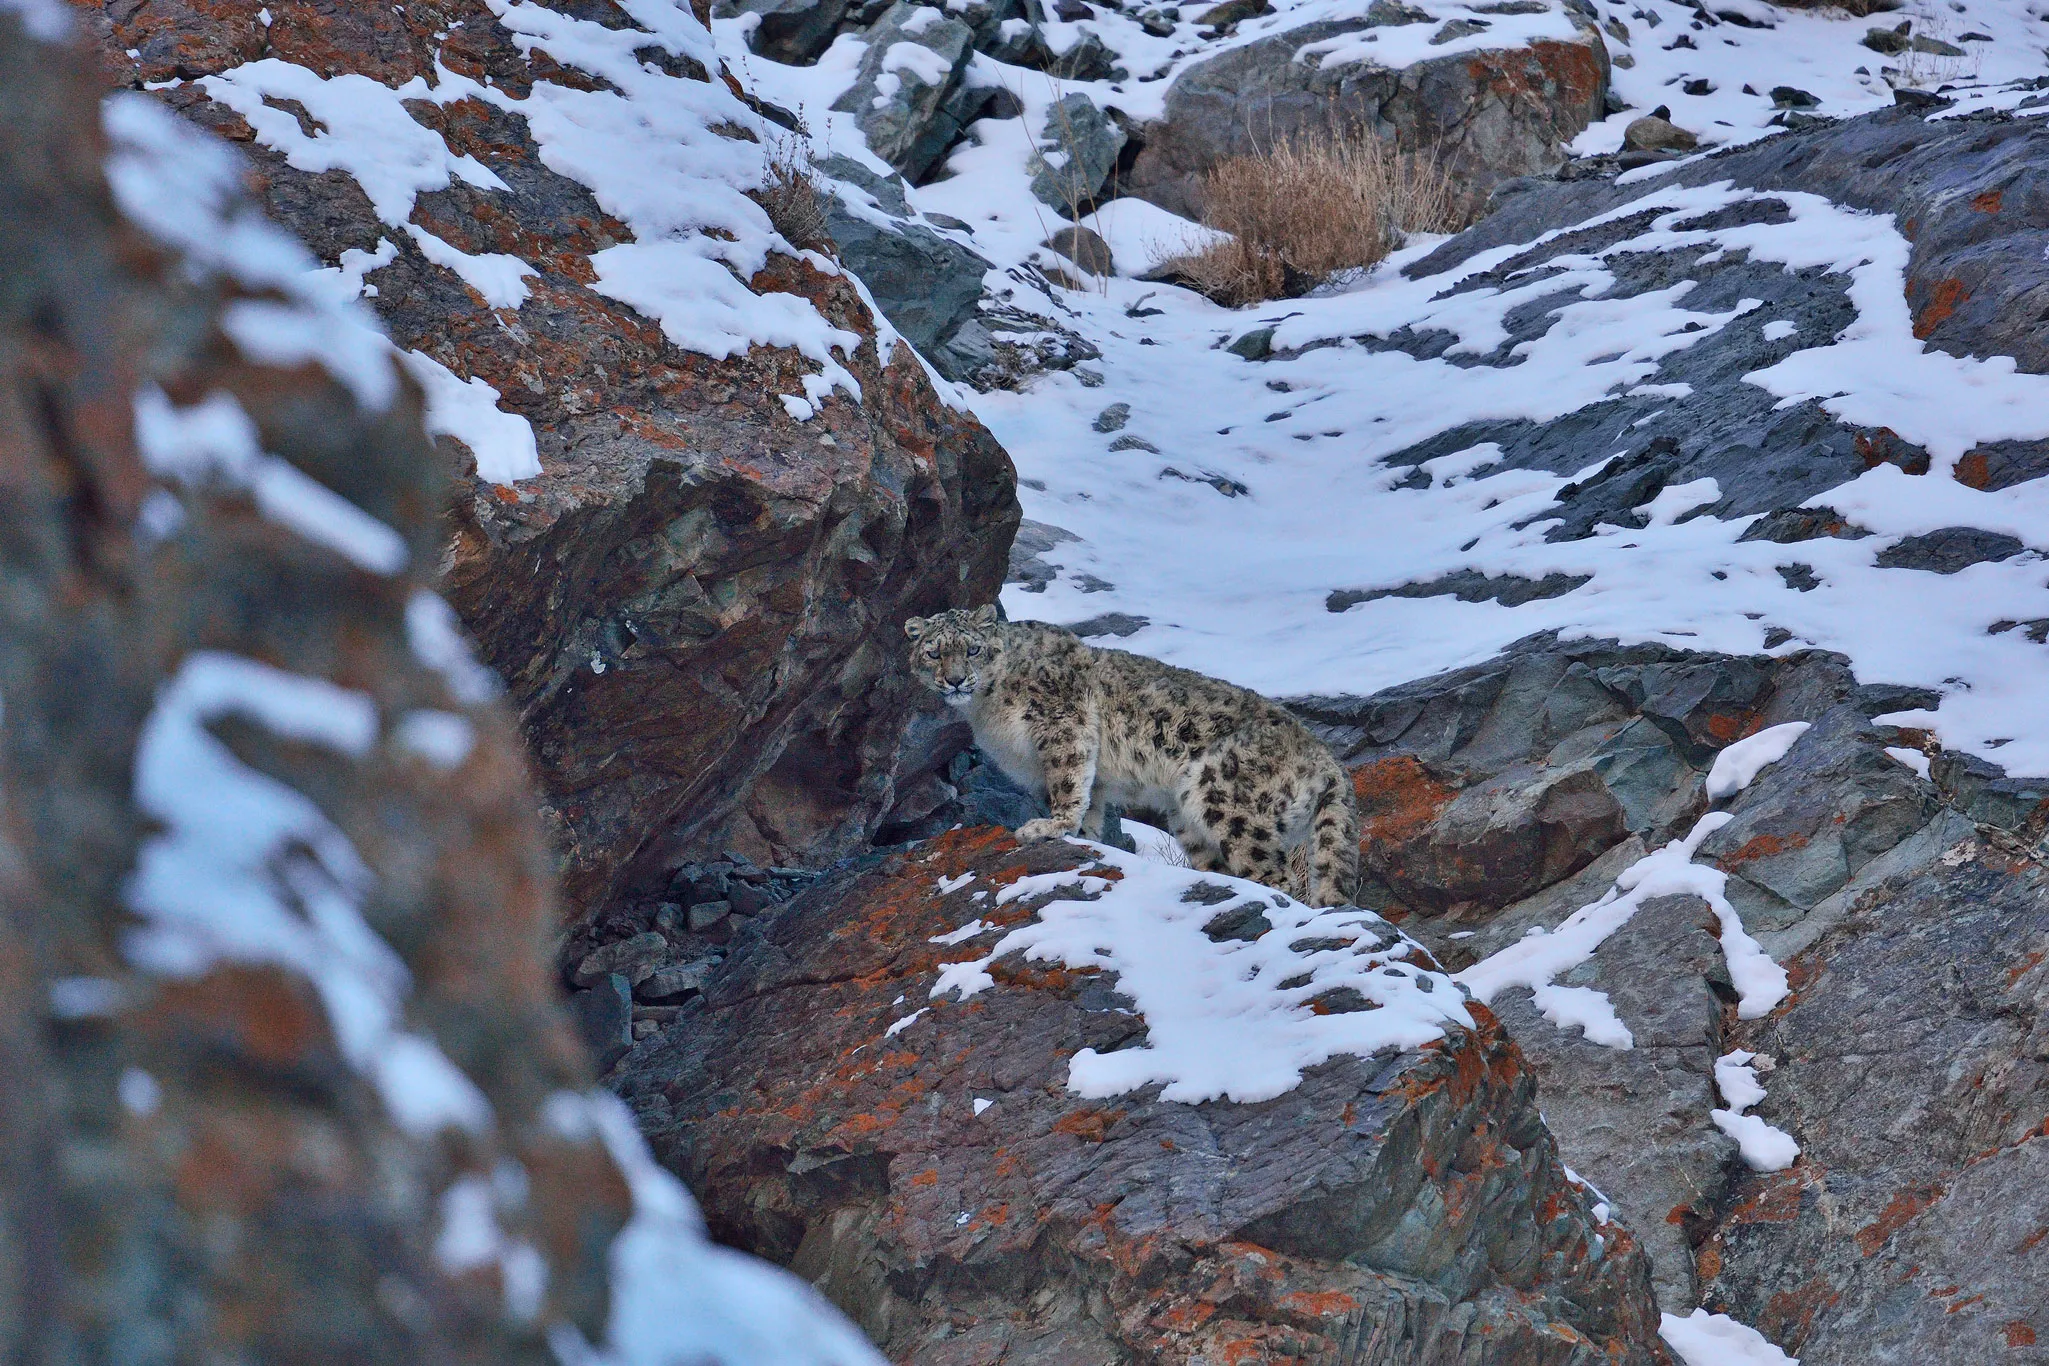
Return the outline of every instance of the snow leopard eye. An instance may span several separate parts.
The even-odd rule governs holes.
[[[970,644],[967,648],[966,652],[970,657],[977,656],[982,653],[982,646],[978,644]]]

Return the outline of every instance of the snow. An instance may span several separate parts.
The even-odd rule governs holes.
[[[396,531],[281,458],[263,452],[255,425],[233,396],[220,390],[190,408],[177,408],[153,383],[138,390],[135,407],[137,446],[151,472],[197,490],[218,484],[248,492],[264,515],[378,575],[395,575],[405,569],[411,554]]]
[[[117,1095],[126,1110],[139,1118],[145,1118],[153,1114],[161,1107],[162,1087],[151,1074],[139,1068],[130,1067],[124,1070],[117,1083]]]
[[[633,1198],[634,1216],[611,1245],[609,1312],[603,1343],[594,1346],[574,1326],[561,1322],[550,1328],[549,1342],[562,1366],[670,1366],[676,1362],[786,1363],[790,1366],[881,1366],[882,1359],[857,1331],[805,1283],[769,1264],[711,1243],[689,1191],[655,1162],[624,1104],[606,1092],[557,1092],[544,1106],[544,1123],[572,1142],[600,1138],[626,1178]]]
[[[57,0],[0,0],[0,11],[15,15],[30,36],[46,43],[60,43],[72,37],[74,29],[69,11]]]
[[[883,73],[906,72],[927,87],[937,87],[945,81],[952,68],[945,56],[935,50],[914,42],[899,41],[891,45],[884,54],[880,67]],[[913,19],[931,14],[933,23],[938,21],[938,10],[922,9]],[[907,24],[903,31],[907,33],[921,32],[929,23],[913,28]]]
[[[990,1100],[981,1098],[974,1098],[972,1102],[973,1113],[978,1117],[993,1106],[994,1102]]]
[[[507,485],[542,474],[535,435],[528,419],[499,408],[500,393],[480,378],[463,379],[439,362],[421,352],[399,350],[398,357],[424,392],[426,403],[426,428],[430,435],[448,435],[460,440],[476,459],[477,477],[495,485]]]
[[[394,737],[401,747],[425,760],[437,769],[448,771],[460,767],[473,748],[475,737],[474,726],[468,718],[456,713],[429,709],[421,709],[406,713],[395,728]]]
[[[1931,761],[1926,754],[1918,750],[1905,747],[1886,747],[1884,753],[1914,771],[1916,775],[1925,780],[1931,779]]]
[[[1622,871],[1602,898],[1574,912],[1552,930],[1535,927],[1522,939],[1457,974],[1455,979],[1484,1004],[1514,985],[1531,989],[1535,1006],[1561,1028],[1580,1027],[1590,1041],[1618,1048],[1633,1048],[1633,1037],[1604,994],[1592,988],[1557,986],[1556,979],[1585,962],[1651,898],[1687,894],[1705,901],[1718,917],[1723,955],[1738,996],[1738,1018],[1755,1019],[1769,1013],[1788,993],[1787,975],[1748,933],[1725,895],[1726,873],[1692,860],[1704,839],[1734,818],[1727,812],[1710,812],[1698,821],[1688,835],[1646,855]]]
[[[505,1164],[518,1175],[508,1181],[495,1181],[475,1173],[459,1178],[443,1192],[440,1209],[441,1229],[434,1246],[435,1261],[446,1271],[456,1276],[486,1267],[496,1270],[501,1280],[507,1317],[519,1325],[534,1322],[543,1306],[548,1272],[544,1258],[531,1243],[507,1236],[498,1220],[499,1204],[523,1205],[526,1181],[514,1163]]]
[[[116,1013],[126,1002],[126,992],[120,983],[112,979],[86,976],[73,976],[54,979],[49,984],[48,997],[51,1016],[60,1020],[72,1020],[108,1017]]]
[[[890,1024],[884,1031],[884,1038],[891,1038],[902,1032],[919,1019],[925,1013],[927,1008],[921,1008],[908,1015],[900,1018]]]
[[[447,189],[456,179],[485,190],[507,190],[505,182],[472,156],[453,154],[439,134],[416,121],[402,102],[430,95],[425,80],[414,80],[394,89],[358,73],[346,72],[330,78],[276,57],[266,57],[196,80],[213,99],[241,114],[260,144],[282,153],[290,166],[311,173],[342,171],[358,182],[381,222],[397,229],[408,223],[418,194]],[[294,101],[304,109],[316,129],[306,132],[295,113],[268,101]]]
[[[1064,887],[1083,896],[1052,899],[978,957],[944,965],[930,995],[965,999],[996,985],[986,968],[1007,953],[1112,973],[1147,1025],[1147,1043],[1105,1054],[1084,1048],[1069,1061],[1068,1088],[1083,1097],[1104,1098],[1159,1084],[1161,1100],[1194,1103],[1220,1098],[1249,1103],[1281,1095],[1299,1083],[1304,1069],[1340,1055],[1370,1056],[1386,1048],[1413,1048],[1443,1037],[1447,1026],[1474,1023],[1450,977],[1406,962],[1416,946],[1378,916],[1356,908],[1313,910],[1254,883],[1216,873],[1201,873],[1081,840],[1069,840],[1117,879],[1084,877],[1080,870],[1022,878],[1036,896]],[[1201,930],[1220,913],[1254,903],[1273,926],[1256,940],[1213,942]],[[1352,988],[1368,1005],[1365,1009],[1317,1015],[1309,1003],[1340,988]],[[1229,903],[1203,904],[1182,898],[1198,884],[1221,886],[1235,895]],[[1290,945],[1315,938],[1350,941],[1345,948],[1296,950]]]
[[[1779,761],[1812,726],[1807,722],[1790,722],[1764,729],[1753,735],[1730,744],[1718,753],[1705,781],[1705,792],[1712,801],[1719,801],[1746,788],[1763,769]]]
[[[1737,1142],[1742,1158],[1753,1171],[1768,1172],[1782,1170],[1793,1162],[1801,1150],[1791,1136],[1746,1111],[1766,1098],[1766,1090],[1757,1079],[1757,1067],[1769,1061],[1749,1051],[1735,1050],[1716,1060],[1714,1072],[1717,1087],[1728,1107],[1711,1110],[1711,1122]]]
[[[937,881],[937,890],[939,895],[949,895],[970,884],[975,879],[975,873],[971,870],[953,877],[942,878]]]
[[[428,1038],[405,1030],[402,1009],[411,983],[405,966],[362,915],[374,878],[352,844],[303,793],[242,763],[209,729],[222,718],[239,716],[285,739],[323,747],[348,760],[366,757],[378,733],[377,707],[366,694],[219,652],[195,652],[162,688],[141,733],[135,765],[135,802],[161,828],[144,842],[124,894],[140,923],[125,936],[124,953],[138,969],[161,976],[197,977],[221,962],[272,964],[298,972],[314,985],[325,1005],[341,1054],[375,1085],[396,1125],[422,1138],[448,1126],[482,1133],[491,1125],[490,1106],[475,1086]]]
[[[242,162],[225,142],[178,119],[155,100],[132,92],[115,92],[102,103],[102,123],[110,144],[104,170],[118,206],[131,221],[182,257],[184,268],[195,280],[224,275],[252,292],[276,294],[278,299],[237,299],[228,306],[222,325],[237,345],[254,360],[287,365],[315,362],[349,387],[362,405],[380,412],[397,393],[397,378],[389,358],[389,347],[372,316],[359,304],[338,297],[316,261],[299,242],[270,223],[242,191]]]
[[[1668,1313],[1661,1316],[1660,1335],[1685,1366],[1799,1366],[1798,1359],[1788,1356],[1753,1329],[1724,1315],[1697,1308],[1685,1318]]]
[[[430,589],[417,589],[407,602],[406,619],[408,646],[416,659],[439,675],[455,700],[476,705],[496,698],[503,690],[497,675],[476,659],[454,609]]]

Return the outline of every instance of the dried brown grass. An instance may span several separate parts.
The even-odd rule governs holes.
[[[773,227],[796,248],[817,250],[836,257],[837,249],[831,237],[820,192],[813,177],[808,151],[800,140],[792,139],[773,143],[769,150],[767,181],[748,195],[765,211]]]
[[[1270,149],[1224,160],[1204,177],[1201,194],[1202,223],[1231,237],[1161,263],[1218,302],[1234,306],[1287,297],[1338,271],[1374,265],[1402,243],[1405,233],[1455,231],[1472,219],[1472,203],[1433,156],[1400,153],[1364,131],[1305,135],[1279,141]]]

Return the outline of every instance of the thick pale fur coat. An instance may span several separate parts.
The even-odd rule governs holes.
[[[1286,889],[1312,906],[1350,904],[1358,893],[1358,819],[1348,779],[1330,752],[1287,711],[1250,690],[1127,652],[1092,647],[1064,630],[1042,624],[1001,622],[993,608],[953,611],[905,623],[914,673],[970,721],[978,746],[1008,777],[1047,799],[1052,815],[1026,823],[1017,833],[1026,840],[1076,833],[1100,837],[1106,804],[1162,817],[1197,869],[1219,870]]]

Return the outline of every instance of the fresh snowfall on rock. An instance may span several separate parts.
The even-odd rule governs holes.
[[[0,0],[0,551],[0,1350],[21,1362],[517,1362],[540,1366],[2046,1366],[2049,1318],[2049,7],[2016,0],[214,0]]]

